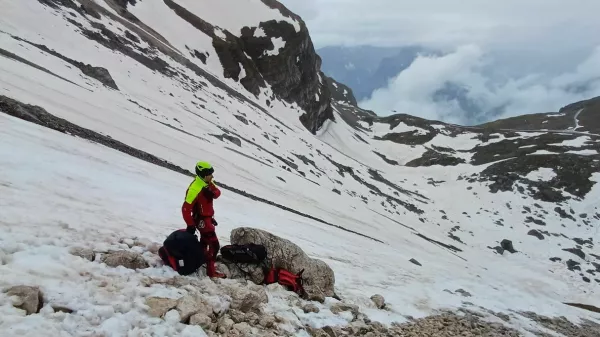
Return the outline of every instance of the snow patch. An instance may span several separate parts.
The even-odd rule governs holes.
[[[591,141],[591,138],[588,136],[581,136],[574,139],[568,140],[566,140],[560,143],[548,144],[550,145],[559,146],[576,147],[580,147],[585,145],[586,143]]]
[[[239,66],[241,70],[239,75],[239,79],[240,81],[244,78],[245,78],[247,74],[246,75],[246,71],[243,65],[244,64],[239,63]]]
[[[598,151],[596,150],[589,149],[586,149],[582,150],[571,150],[566,152],[566,153],[582,155],[587,155],[585,156],[594,155],[598,155]]]
[[[255,31],[253,36],[256,37],[267,37],[266,33],[264,31],[261,27],[257,27]]]
[[[273,56],[279,55],[279,51],[283,48],[285,47],[286,43],[283,39],[284,38],[279,37],[275,38],[276,37],[272,37],[271,40],[274,46],[274,49],[265,51],[266,55]]]
[[[531,172],[524,178],[534,181],[549,181],[556,177],[557,175],[553,169],[551,168],[545,168],[543,167]]]
[[[552,152],[545,150],[537,150],[537,151],[529,155],[546,155],[550,154],[552,155],[556,155],[559,153]]]
[[[214,31],[215,35],[223,40],[227,40],[227,37],[225,33],[219,28],[214,28]]]

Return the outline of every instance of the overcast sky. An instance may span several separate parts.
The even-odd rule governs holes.
[[[438,57],[423,57],[391,81],[388,87],[375,92],[372,99],[360,104],[381,114],[386,114],[391,110],[450,121],[467,123],[476,121],[451,102],[433,102],[430,95],[449,81],[467,88],[469,97],[482,105],[482,114],[500,106],[507,107],[502,116],[553,110],[572,101],[600,95],[600,40],[600,0],[411,0],[281,0],[288,8],[302,16],[307,24],[316,47],[336,45],[364,45],[387,46],[420,45],[445,51],[446,55]]]

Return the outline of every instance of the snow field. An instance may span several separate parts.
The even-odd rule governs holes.
[[[124,237],[159,242],[180,223],[179,206],[188,178],[100,146],[1,115],[2,127],[8,131],[0,144],[1,154],[10,160],[2,163],[0,187],[2,191],[1,207],[10,211],[2,222],[3,231],[11,234],[2,238],[3,268],[11,276],[1,279],[2,287],[17,284],[41,285],[50,303],[72,307],[84,316],[55,322],[56,317],[65,315],[45,309],[40,316],[22,317],[5,297],[1,303],[7,319],[1,329],[15,329],[33,324],[31,320],[43,320],[37,326],[69,332],[71,319],[95,332],[101,331],[114,336],[135,330],[173,335],[183,332],[183,327],[177,324],[144,317],[144,296],[178,296],[175,290],[162,288],[138,289],[143,276],[173,277],[173,272],[164,267],[147,269],[138,272],[91,263],[67,254],[68,247],[80,245],[102,251],[128,247],[117,242]],[[478,256],[474,247],[466,256],[469,262],[465,263],[456,256],[445,254],[444,249],[415,239],[408,229],[398,228],[405,238],[390,244],[380,244],[288,213],[229,193],[225,193],[216,205],[220,225],[217,232],[222,243],[226,245],[228,232],[237,226],[255,226],[292,240],[314,257],[322,259],[334,268],[340,296],[361,306],[363,310],[382,322],[403,321],[403,315],[422,317],[442,308],[460,307],[464,298],[442,291],[462,288],[474,294],[468,301],[496,310],[536,310],[539,314],[561,312],[574,318],[582,312],[558,306],[554,300],[574,297],[562,281],[544,278],[545,267],[531,268],[528,257],[516,255],[508,257]],[[388,312],[375,311],[367,298],[374,293],[383,293],[392,309]],[[38,195],[41,188],[48,197],[37,207],[44,218],[28,211],[27,200]],[[339,316],[301,318],[317,326],[323,321],[341,323]],[[159,265],[157,256],[143,253],[151,265]],[[17,156],[5,156],[17,143],[21,150]],[[285,309],[284,303],[272,302],[270,310]],[[415,266],[407,261],[414,256],[424,267]],[[494,268],[484,269],[493,258]],[[43,186],[49,180],[53,185]],[[38,167],[46,168],[41,174]]]

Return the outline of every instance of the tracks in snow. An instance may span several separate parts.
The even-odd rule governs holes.
[[[581,127],[580,126],[578,120],[578,118],[580,114],[585,108],[582,108],[575,114],[573,120],[574,118],[574,124],[573,131],[574,131]]]

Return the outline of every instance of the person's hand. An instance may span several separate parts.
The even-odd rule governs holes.
[[[214,217],[212,219],[212,223],[214,226],[218,226],[218,222],[216,221]]]
[[[196,230],[196,226],[187,226],[186,231],[191,234],[195,234]]]
[[[216,196],[215,195],[213,191],[212,191],[210,187],[207,187],[203,188],[202,192],[207,198],[212,199]]]

